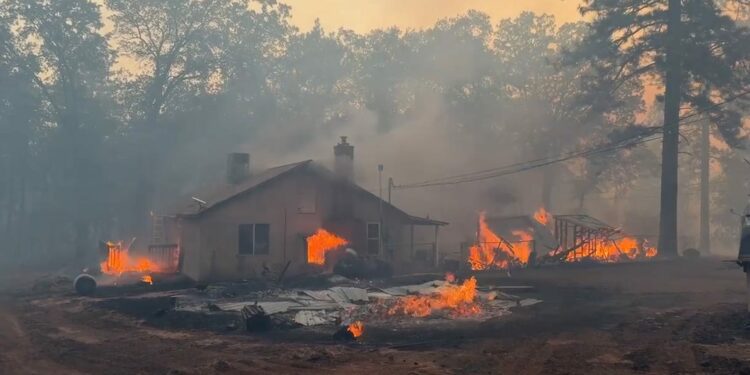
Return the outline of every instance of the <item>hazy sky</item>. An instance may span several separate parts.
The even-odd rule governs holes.
[[[332,30],[342,27],[359,32],[366,32],[375,28],[394,26],[405,28],[417,28],[428,27],[441,18],[452,17],[473,9],[481,11],[491,15],[493,24],[504,18],[514,17],[526,10],[535,12],[552,14],[562,23],[576,20],[580,18],[578,11],[579,0],[281,0],[292,7],[292,19],[294,24],[304,30],[309,29],[317,17],[325,29]]]

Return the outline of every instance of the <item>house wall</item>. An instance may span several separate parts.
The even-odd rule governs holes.
[[[305,238],[324,226],[333,217],[334,181],[307,170],[301,170],[281,177],[264,186],[258,187],[248,194],[234,198],[194,219],[183,219],[180,242],[183,254],[183,273],[196,280],[225,280],[258,277],[262,275],[265,266],[273,272],[280,272],[287,262],[291,261],[287,274],[299,274],[310,270],[307,261]],[[270,246],[268,255],[239,255],[239,224],[270,224]],[[379,217],[378,200],[367,193],[356,191],[353,196],[352,215],[360,221],[357,225],[364,225],[368,222],[377,222]],[[403,215],[383,205],[385,226],[392,238],[404,243],[403,238],[407,232]],[[386,253],[385,257],[396,265],[405,263],[410,255],[402,246],[393,254]],[[364,254],[363,244],[358,240],[352,247]]]
[[[200,240],[200,227],[196,221],[179,221],[178,231],[181,235],[178,240],[180,250],[181,264],[181,272],[186,275],[196,280],[201,280],[202,276],[206,274],[207,270],[203,269],[201,265]]]

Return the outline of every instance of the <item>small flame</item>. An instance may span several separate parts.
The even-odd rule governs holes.
[[[322,228],[315,231],[317,232],[307,238],[307,258],[308,263],[312,264],[325,265],[325,257],[326,253],[348,244],[348,241],[329,232]]]
[[[549,222],[551,215],[542,205],[534,214],[534,219],[541,224],[545,226],[549,224]]]
[[[351,333],[354,338],[358,338],[362,336],[364,332],[364,325],[362,321],[355,321],[347,327],[347,331]]]
[[[144,275],[143,277],[142,275],[141,281],[150,285],[153,285],[153,280],[151,275]]]
[[[407,296],[399,298],[396,303],[389,309],[388,314],[393,315],[399,314],[408,315],[416,317],[426,317],[439,310],[449,310],[454,316],[468,316],[478,314],[482,310],[476,302],[476,287],[477,283],[476,278],[472,277],[460,285],[450,284],[446,284],[435,294],[427,296]]]

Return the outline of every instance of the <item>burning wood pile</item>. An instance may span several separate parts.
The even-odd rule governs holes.
[[[541,208],[529,218],[525,216],[495,219],[491,219],[494,226],[503,228],[507,234],[501,235],[494,231],[484,212],[479,214],[476,239],[475,243],[468,248],[467,261],[472,270],[487,270],[496,269],[507,270],[514,267],[524,267],[535,264],[546,263],[564,263],[590,261],[604,263],[610,263],[648,259],[657,256],[657,249],[649,245],[648,241],[624,234],[623,232],[586,215],[565,215],[553,216],[543,208]]]

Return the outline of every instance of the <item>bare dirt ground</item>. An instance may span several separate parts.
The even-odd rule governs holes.
[[[297,338],[214,332],[194,329],[167,329],[138,318],[102,308],[68,292],[33,293],[19,281],[0,280],[5,290],[0,298],[0,374],[210,374],[214,373],[281,374],[317,373],[334,374],[383,373],[394,374],[724,374],[750,374],[750,331],[744,303],[744,275],[737,266],[716,260],[705,260],[551,268],[519,271],[509,280],[503,275],[479,274],[479,284],[499,283],[535,286],[530,295],[545,302],[492,321],[445,326],[425,325],[395,330],[386,326],[368,327],[362,343],[338,344],[327,336],[313,335]]]

